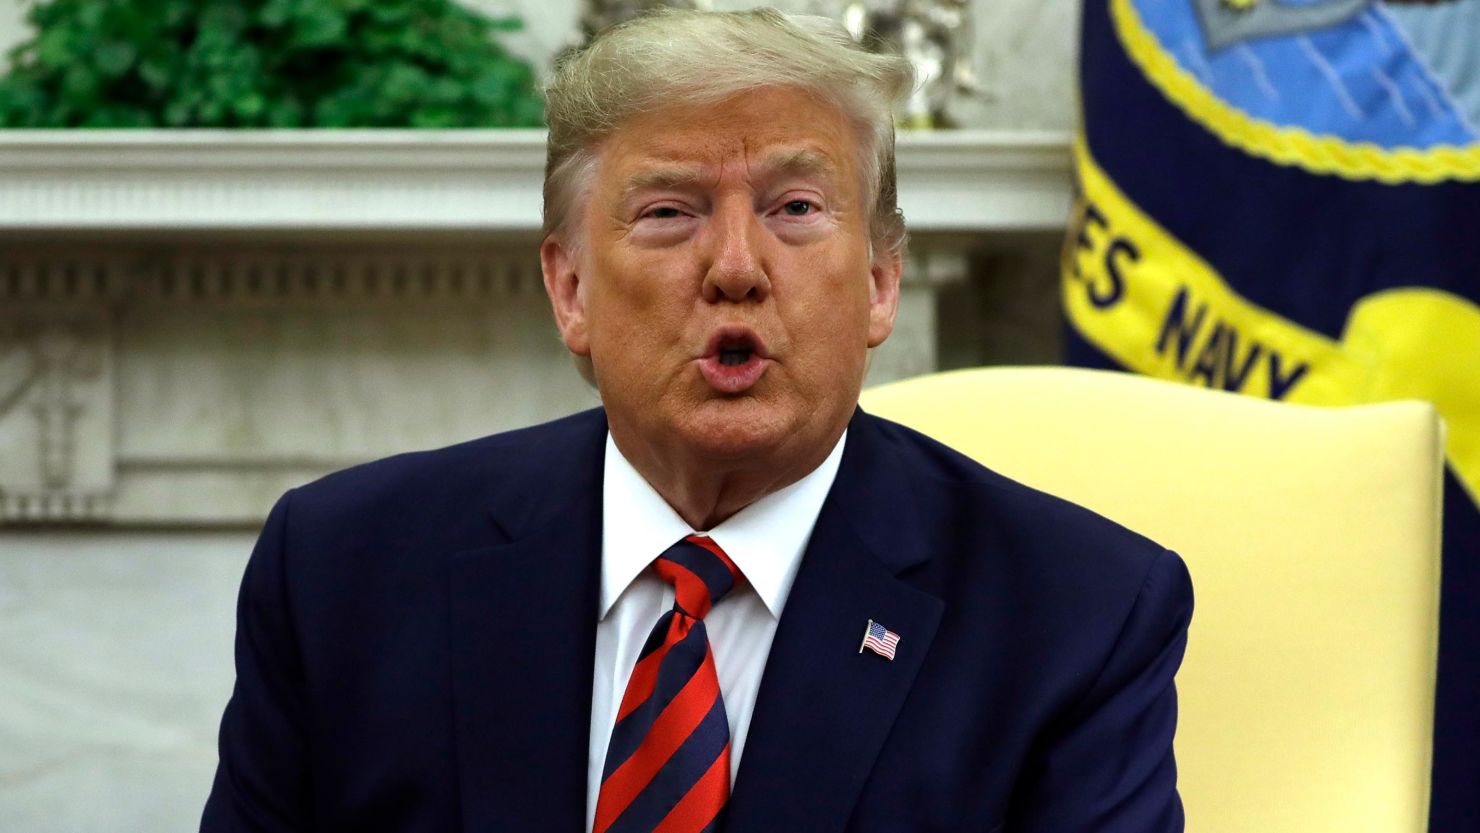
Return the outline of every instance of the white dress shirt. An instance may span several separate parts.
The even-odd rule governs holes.
[[[815,522],[836,475],[846,439],[846,430],[825,461],[804,478],[751,504],[707,532],[693,530],[622,455],[608,434],[603,475],[603,515],[600,620],[597,628],[589,747],[586,831],[592,830],[602,771],[615,715],[642,647],[656,623],[674,604],[674,590],[651,569],[652,562],[671,545],[694,533],[709,535],[735,563],[747,581],[724,596],[705,618],[731,735],[731,784],[737,772],[756,696],[773,636]]]

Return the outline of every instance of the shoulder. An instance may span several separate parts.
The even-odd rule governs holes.
[[[1014,690],[1037,721],[1066,716],[1089,703],[1094,686],[1114,686],[1138,669],[1148,667],[1161,650],[1184,639],[1192,611],[1194,589],[1182,558],[1149,538],[1084,507],[1008,478],[940,443],[903,426],[878,419],[876,435],[889,444],[901,475],[908,483],[921,535],[927,537],[931,558],[906,580],[943,601],[949,614],[935,643],[959,667],[968,667],[982,655],[984,639],[996,645],[989,655],[1013,670]]]
[[[937,555],[935,560],[942,575],[980,574],[983,581],[1007,587],[1028,605],[1044,609],[1101,611],[1112,619],[1125,614],[1148,583],[1184,583],[1186,571],[1179,557],[1151,539],[1085,507],[1004,476],[959,452],[906,426],[873,417],[871,426],[892,450],[904,477],[909,481],[915,509]]]
[[[998,534],[1011,536],[1017,544],[1031,544],[1034,540],[1060,544],[1081,543],[1142,561],[1154,558],[1163,548],[1145,536],[1080,505],[1009,478],[958,451],[911,428],[880,418],[870,418],[874,428],[894,452],[927,513],[941,520],[943,515],[954,514],[958,521],[975,521],[971,527],[992,526]]]
[[[487,511],[516,499],[534,485],[561,479],[577,480],[599,470],[606,425],[604,411],[594,409],[535,426],[508,431],[438,449],[409,452],[344,469],[297,488],[281,501],[292,505],[287,523],[302,534],[331,530],[338,537],[362,535],[385,537],[401,532],[426,529],[433,537],[457,537],[459,530],[482,531],[487,525]]]

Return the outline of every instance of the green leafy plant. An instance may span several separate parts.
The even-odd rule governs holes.
[[[10,72],[0,80],[0,127],[471,127],[538,126],[543,108],[528,64],[509,55],[495,40],[495,32],[520,29],[518,19],[490,19],[449,0],[39,0],[27,14],[37,34],[10,52]]]

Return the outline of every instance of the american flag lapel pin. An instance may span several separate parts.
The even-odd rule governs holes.
[[[865,648],[889,660],[893,660],[900,638],[899,634],[891,631],[871,619],[869,619],[858,653],[862,654]]]

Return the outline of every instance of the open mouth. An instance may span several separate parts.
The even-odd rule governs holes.
[[[747,343],[722,345],[718,352],[719,364],[726,366],[735,366],[742,365],[749,361],[754,352],[754,347]]]
[[[713,334],[699,365],[702,374],[711,387],[724,394],[736,394],[749,389],[764,375],[770,362],[763,342],[755,332],[744,326],[733,325],[723,327]]]

